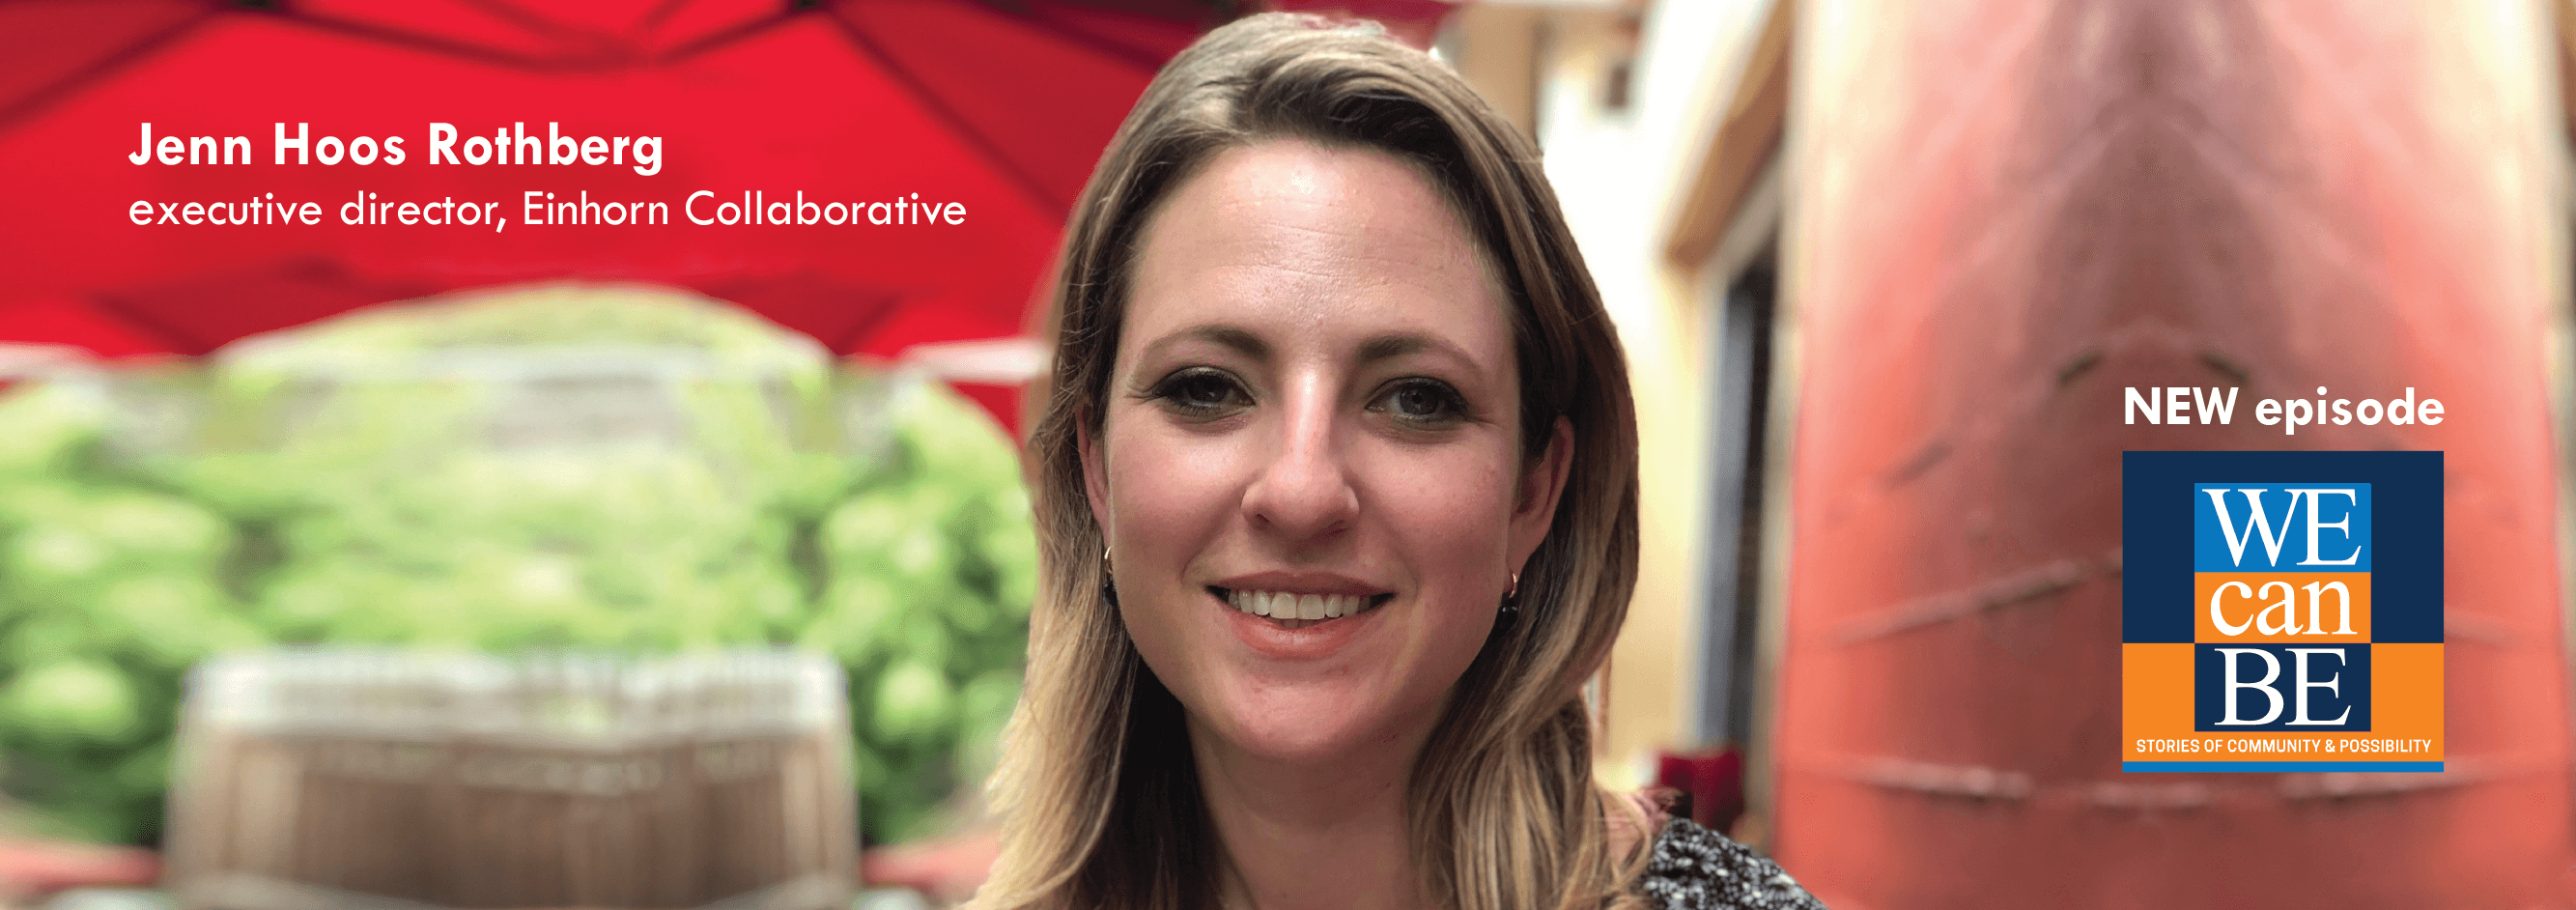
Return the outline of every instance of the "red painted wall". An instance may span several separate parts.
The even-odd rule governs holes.
[[[2108,2],[1829,0],[1808,10],[1799,38],[1788,291],[1802,362],[1791,464],[1793,535],[1777,732],[1777,856],[1836,908],[2517,907],[2569,905],[2576,881],[2556,526],[2559,511],[2547,368],[2559,256],[2555,67],[2536,5],[2478,2],[2147,0]],[[2446,451],[2448,771],[2438,775],[2120,773],[2120,452],[2132,449],[2382,449]],[[2341,397],[2437,396],[2450,410],[2440,427],[2308,427],[2293,438],[2251,420],[2255,400],[2309,396],[2322,384]],[[2242,386],[2232,426],[2124,426],[2123,386]]]

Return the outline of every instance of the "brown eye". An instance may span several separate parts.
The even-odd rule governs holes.
[[[1250,396],[1232,376],[1214,369],[1198,368],[1177,372],[1166,378],[1154,388],[1151,394],[1174,410],[1193,416],[1215,416],[1251,403]]]
[[[1451,386],[1436,380],[1415,378],[1400,381],[1386,389],[1372,407],[1390,414],[1408,423],[1430,426],[1442,426],[1458,422],[1465,417],[1466,407],[1462,398]]]

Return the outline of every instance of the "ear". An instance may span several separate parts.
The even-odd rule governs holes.
[[[1570,469],[1573,442],[1570,420],[1560,415],[1554,423],[1548,444],[1543,454],[1531,464],[1519,479],[1515,507],[1510,520],[1510,571],[1520,572],[1550,530]]]
[[[1104,544],[1108,543],[1108,530],[1112,525],[1108,509],[1109,500],[1105,478],[1105,464],[1098,436],[1093,430],[1092,414],[1088,408],[1078,410],[1075,421],[1078,446],[1086,495],[1096,526],[1100,528]]]

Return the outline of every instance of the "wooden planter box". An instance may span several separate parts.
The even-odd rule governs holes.
[[[506,661],[473,655],[311,651],[234,657],[202,666],[191,679],[172,788],[166,881],[183,907],[276,910],[563,907],[776,910],[849,906],[857,843],[844,684],[838,667],[827,660],[784,652],[727,653],[641,662],[569,657]]]

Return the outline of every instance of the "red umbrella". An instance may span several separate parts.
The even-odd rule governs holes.
[[[1179,0],[861,0],[780,3],[742,0],[445,0],[400,4],[318,0],[64,2],[0,2],[0,168],[10,183],[0,237],[0,340],[70,343],[107,355],[205,352],[233,339],[375,303],[467,287],[557,279],[645,280],[687,287],[744,305],[845,353],[891,354],[917,343],[1018,334],[1068,208],[1110,134],[1156,68],[1232,4]]]

